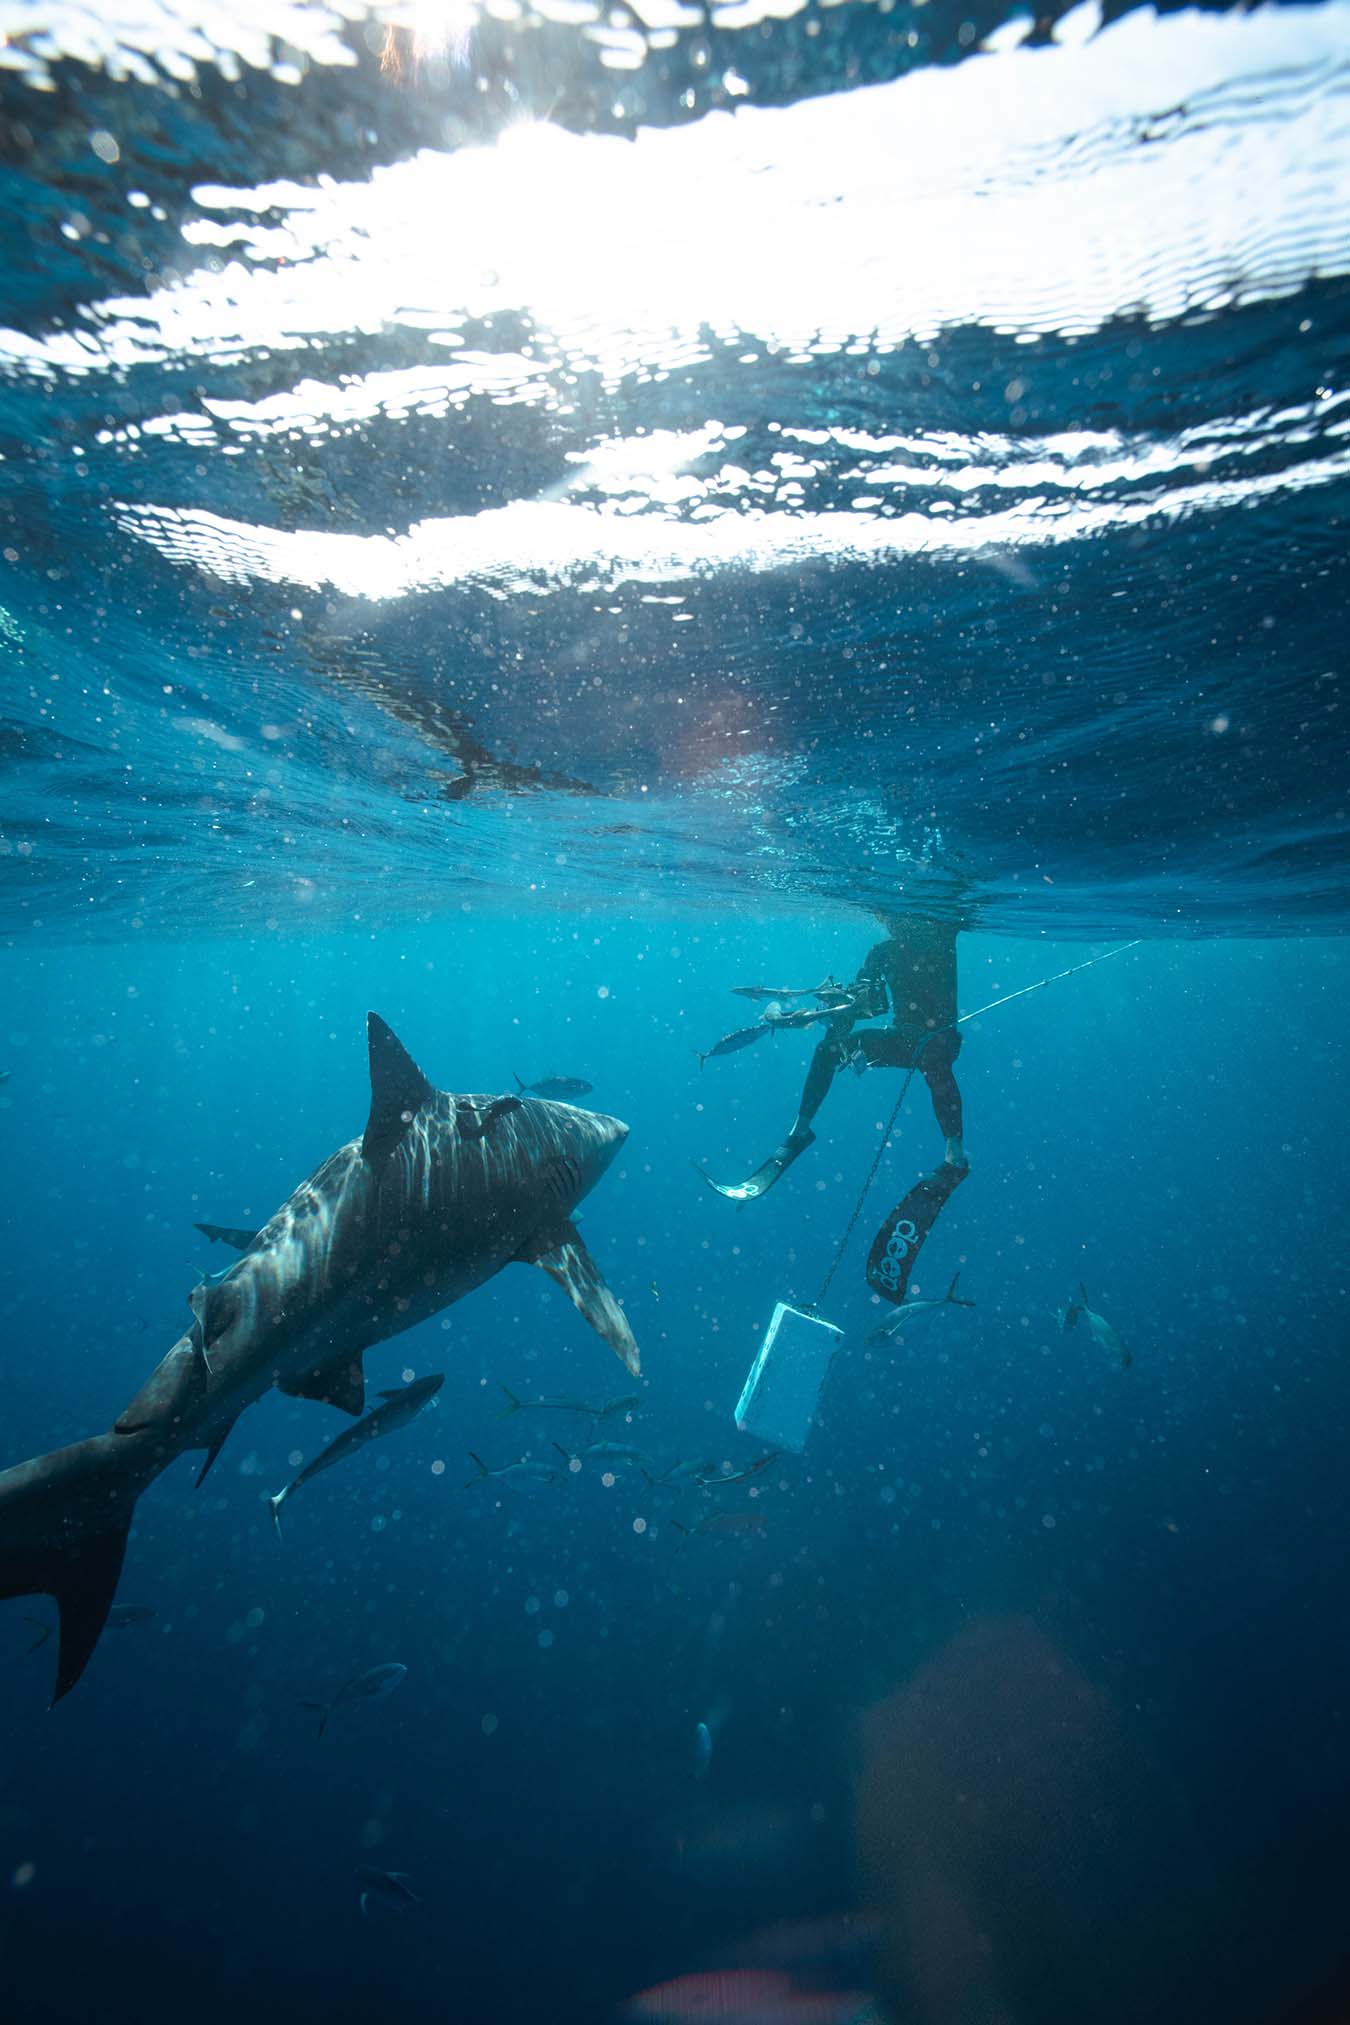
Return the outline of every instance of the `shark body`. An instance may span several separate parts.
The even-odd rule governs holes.
[[[638,1350],[626,1319],[569,1219],[627,1137],[627,1127],[611,1116],[528,1098],[482,1124],[496,1100],[436,1091],[378,1015],[368,1017],[372,1105],[364,1134],[336,1151],[286,1200],[233,1265],[189,1294],[193,1319],[108,1432],[0,1472],[0,1598],[48,1592],[59,1605],[61,1637],[54,1701],[74,1687],[94,1650],[112,1604],[137,1496],[182,1452],[205,1449],[204,1477],[240,1414],[271,1388],[361,1414],[364,1403],[363,1353],[466,1296],[511,1262],[537,1264],[550,1273],[633,1374],[639,1370]]]

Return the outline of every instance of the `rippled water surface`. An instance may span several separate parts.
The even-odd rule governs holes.
[[[1014,13],[933,5],[557,5],[364,10],[354,4],[49,8],[4,0],[0,421],[4,504],[1,907],[8,932],[86,935],[348,918],[370,904],[433,912],[495,894],[511,904],[879,896],[955,869],[993,927],[1273,932],[1339,925],[1344,908],[1347,381],[1350,133],[1347,6]]]
[[[1346,643],[1350,636],[1350,1],[1245,8],[826,0],[0,0],[0,2025],[1345,2025],[1350,1860],[1346,1029]],[[880,906],[957,923],[965,1179],[945,1119],[893,1069],[838,1076],[801,1158],[762,1201],[744,1181],[789,1131],[816,1035],[747,1026],[777,989],[856,975]],[[804,1456],[774,1456],[734,1412],[777,1301],[816,1302],[841,1333]],[[267,1507],[350,1421],[370,1317],[366,1402],[424,1380],[435,1407]],[[86,1634],[118,1575],[117,1613],[70,1695],[51,1590]],[[863,1263],[875,1242],[920,1303],[884,1338]],[[289,1338],[307,1245],[334,1321]],[[554,1077],[608,1121],[541,1113],[516,1091]],[[556,1219],[585,1185],[583,1229],[609,1297]],[[385,1082],[366,1158],[368,1008]],[[920,963],[946,972],[945,931],[908,923]]]

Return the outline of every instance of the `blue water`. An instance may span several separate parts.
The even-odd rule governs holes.
[[[942,1152],[924,1091],[912,1091],[825,1305],[844,1332],[808,1449],[718,1503],[764,1516],[762,1535],[700,1534],[701,1495],[556,1456],[585,1426],[548,1413],[499,1418],[504,1394],[617,1396],[628,1377],[545,1275],[515,1269],[365,1360],[370,1391],[444,1369],[436,1408],[298,1494],[278,1543],[265,1500],[346,1423],[334,1409],[272,1394],[246,1414],[201,1490],[183,1459],[140,1502],[118,1598],[156,1616],[106,1633],[82,1683],[50,1713],[49,1599],[0,1608],[0,2009],[18,2021],[526,2020],[1265,2021],[1340,2017],[1350,1985],[1347,1695],[1345,945],[1347,350],[1346,8],[1049,10],[1038,25],[994,7],[687,8],[448,15],[450,39],[380,73],[386,14],[285,8],[43,9],[0,4],[0,986],[1,1468],[107,1428],[183,1328],[196,1271],[222,1265],[193,1223],[255,1226],[367,1116],[365,1012],[377,1010],[444,1090],[578,1074],[631,1134],[582,1223],[642,1347],[641,1406],[610,1434],[670,1464],[755,1460],[731,1413],[775,1301],[818,1294],[899,1091],[895,1075],[840,1076],[808,1153],[765,1201],[735,1208],[696,1179],[747,1174],[789,1127],[810,1041],[789,1034],[700,1069],[696,1053],[752,1015],[730,986],[851,976],[877,933],[871,903],[961,911],[960,1005],[969,1011],[1139,937],[1136,947],[969,1022],[958,1068],[973,1170],[928,1241],[914,1290],[971,1297],[871,1353],[865,1248],[886,1210]],[[390,1697],[337,1710],[323,1739],[300,1706],[391,1660],[409,1670]],[[1132,1349],[1128,1370],[1055,1317],[1080,1280]],[[421,1905],[357,1911],[359,1864],[407,1872]],[[470,1484],[470,1454],[556,1463],[554,1484]],[[780,1978],[708,1993],[636,1994],[716,1969]]]

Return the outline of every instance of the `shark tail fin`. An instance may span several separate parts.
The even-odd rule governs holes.
[[[155,1470],[144,1466],[145,1444],[135,1437],[109,1434],[74,1444],[0,1473],[0,1599],[44,1593],[54,1597],[59,1615],[59,1646],[53,1705],[77,1684],[103,1631],[120,1577],[135,1500]]]
[[[475,1475],[466,1481],[465,1488],[490,1476],[491,1474],[486,1465],[478,1455],[469,1451],[470,1459],[476,1465]]]
[[[318,1738],[322,1738],[325,1733],[330,1712],[330,1704],[305,1700],[300,1702],[299,1706],[307,1711],[318,1714],[320,1718],[317,1734]]]
[[[516,1084],[518,1093],[522,1094],[526,1091],[527,1087],[516,1072],[512,1072],[514,1080]]]
[[[1084,1284],[1080,1279],[1079,1288],[1079,1298],[1084,1307],[1090,1306],[1089,1298]]]
[[[503,1383],[498,1380],[498,1388],[505,1396],[507,1403],[504,1408],[500,1410],[498,1417],[505,1418],[521,1410],[523,1402]]]

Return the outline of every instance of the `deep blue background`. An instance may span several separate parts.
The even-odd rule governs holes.
[[[1346,1683],[1344,1003],[1350,963],[1338,944],[1151,944],[973,1023],[960,1063],[973,1171],[931,1238],[919,1279],[937,1293],[959,1262],[976,1307],[920,1324],[909,1346],[867,1361],[856,1334],[838,1360],[808,1461],[767,1477],[764,1539],[683,1538],[667,1522],[691,1505],[597,1473],[521,1493],[462,1488],[470,1447],[501,1464],[572,1430],[545,1417],[498,1420],[496,1386],[611,1396],[625,1375],[541,1274],[512,1269],[457,1309],[367,1359],[372,1387],[444,1367],[442,1402],[409,1432],[305,1488],[278,1545],[261,1499],[338,1428],[335,1413],[273,1396],[247,1415],[201,1493],[183,1461],[141,1503],[120,1595],[158,1609],[152,1625],[108,1633],[79,1692],[46,1714],[51,1647],[27,1658],[24,1602],[0,1615],[0,1960],[9,2017],[308,2020],[595,2018],[640,1986],[700,1965],[766,1921],[844,1910],[874,1892],[915,1903],[917,1864],[937,1862],[1006,2004],[1022,2018],[1255,2017],[1336,1969],[1350,1872]],[[739,1211],[699,1187],[690,1160],[733,1176],[767,1153],[789,1121],[809,1044],[788,1036],[700,1071],[693,1052],[744,1018],[729,984],[849,971],[876,933],[867,918],[500,917],[469,911],[364,937],[38,951],[0,958],[3,1277],[4,1463],[104,1428],[181,1327],[194,1264],[213,1265],[192,1221],[256,1222],[365,1117],[364,1011],[378,1008],[441,1087],[494,1091],[550,1071],[586,1075],[633,1136],[584,1212],[587,1238],[628,1307],[645,1357],[645,1402],[632,1435],[658,1459],[753,1456],[729,1413],[774,1299],[815,1293],[897,1087],[889,1074],[840,1080],[813,1149],[768,1201]],[[964,1008],[1083,958],[1083,947],[964,937]],[[912,1097],[860,1233],[941,1150],[927,1102]],[[339,1711],[322,1743],[297,1705],[390,1658],[410,1669],[392,1700]],[[352,1868],[365,1860],[408,1871],[425,1905],[411,1918],[357,1917]],[[1052,1315],[1079,1277],[1135,1351],[1124,1373]],[[868,1326],[859,1237],[829,1301],[837,1321]],[[721,1696],[731,1705],[706,1786],[694,1781],[693,1725]],[[923,1844],[874,1869],[876,1808]],[[923,1724],[966,1707],[983,1742],[944,1749]],[[915,2016],[926,2009],[900,1942],[898,1984]],[[1060,1697],[1092,1721],[1069,1738]]]

